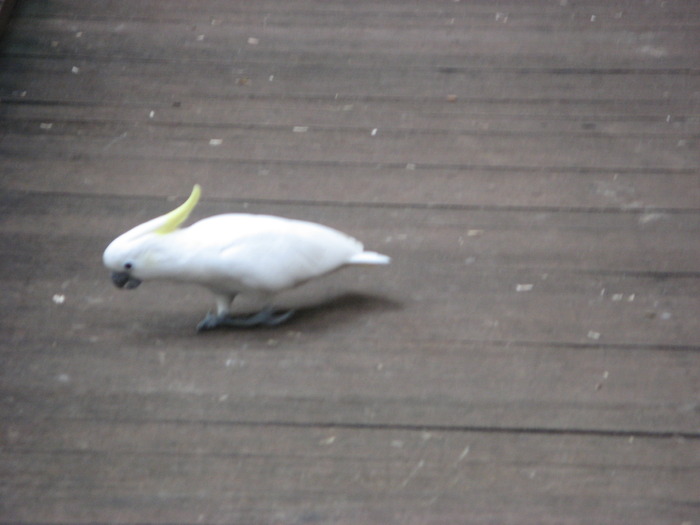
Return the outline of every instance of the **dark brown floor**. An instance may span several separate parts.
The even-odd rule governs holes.
[[[618,523],[700,524],[700,7],[693,1],[425,1],[21,0],[6,30],[0,56],[0,242],[1,249],[0,522],[5,523],[291,524]],[[200,289],[153,283],[129,293],[113,289],[100,258],[106,243],[128,228],[175,207],[197,181],[205,192],[194,218],[230,211],[264,212],[318,221],[344,230],[394,258],[390,267],[349,269],[280,296],[280,304],[302,308],[295,320],[280,328],[195,334],[195,324],[214,304]]]

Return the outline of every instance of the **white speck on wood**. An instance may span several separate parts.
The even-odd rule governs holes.
[[[245,360],[240,359],[236,357],[234,357],[226,359],[225,364],[226,368],[237,367],[242,367],[246,364]]]
[[[665,218],[665,214],[661,213],[647,213],[639,216],[639,224],[646,224],[656,222]]]
[[[115,144],[120,141],[127,137],[128,132],[125,132],[111,140],[104,146],[103,151],[108,149]]]
[[[649,45],[645,45],[639,48],[640,53],[649,56],[653,58],[659,58],[666,57],[667,53],[666,49]]]
[[[425,463],[425,461],[424,460],[420,460],[417,465],[413,468],[409,474],[403,481],[399,486],[401,488],[405,488],[410,481],[414,478],[423,467]]]

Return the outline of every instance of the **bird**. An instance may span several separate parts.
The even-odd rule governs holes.
[[[234,213],[211,216],[186,227],[181,227],[197,204],[201,195],[201,187],[196,183],[188,199],[174,210],[137,226],[119,236],[108,245],[103,254],[104,265],[111,271],[111,280],[117,288],[130,290],[149,280],[160,280],[201,285],[213,293],[216,305],[215,313],[209,312],[197,326],[198,331],[227,327],[278,326],[293,316],[295,310],[275,311],[272,301],[277,294],[349,265],[387,265],[392,260],[389,256],[372,251],[365,251],[361,242],[346,234],[321,224],[269,215]],[[234,298],[240,295],[250,297],[265,305],[259,312],[249,315],[232,315],[231,309]]]

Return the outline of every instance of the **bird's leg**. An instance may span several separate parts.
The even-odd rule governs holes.
[[[290,310],[279,313],[274,311],[271,307],[267,307],[257,313],[246,316],[234,316],[228,315],[221,319],[223,326],[240,327],[244,327],[267,326],[267,327],[276,326],[285,322],[293,315],[294,311]]]
[[[214,329],[221,326],[221,320],[229,316],[230,314],[230,306],[236,294],[227,295],[229,294],[216,294],[215,298],[217,306],[217,312],[215,315],[210,311],[197,326],[197,330],[198,332],[206,330]]]
[[[294,314],[294,310],[290,310],[279,313],[268,307],[257,313],[246,316],[233,316],[227,313],[222,315],[218,315],[210,313],[201,321],[197,327],[197,331],[202,331],[225,327],[241,328],[262,327],[271,327],[279,325],[285,322]]]
[[[198,331],[209,330],[222,327],[247,328],[260,326],[267,327],[271,327],[279,325],[285,322],[294,314],[294,310],[290,310],[279,313],[274,311],[270,305],[257,313],[245,316],[234,316],[230,314],[230,304],[234,297],[217,296],[217,314],[210,313],[201,321],[197,327]]]

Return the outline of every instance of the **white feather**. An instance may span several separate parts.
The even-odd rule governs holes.
[[[389,264],[391,260],[388,256],[375,252],[368,251],[364,251],[351,257],[349,263],[352,264],[375,265],[384,265]]]
[[[164,279],[201,284],[218,294],[254,293],[271,295],[350,264],[388,264],[389,257],[373,252],[365,252],[362,243],[339,231],[314,223],[264,215],[227,214],[210,217],[185,228],[166,234],[145,234],[137,238],[130,232],[115,240],[105,252],[105,264],[118,272],[128,260],[133,266],[132,275],[140,279]]]
[[[229,316],[232,299],[239,294],[255,295],[269,302],[276,293],[350,264],[389,264],[388,256],[365,250],[360,242],[339,231],[314,223],[263,215],[233,214],[219,215],[202,220],[187,228],[178,229],[196,205],[201,195],[201,188],[196,183],[189,198],[177,208],[166,214],[135,227],[115,239],[106,249],[103,255],[104,265],[113,270],[112,279],[117,287],[131,289],[137,287],[142,280],[159,279],[196,283],[214,292],[217,306],[217,316],[208,315],[198,326],[199,330],[228,326],[276,325],[288,319],[292,312],[277,315],[268,307],[251,319],[240,320]]]

